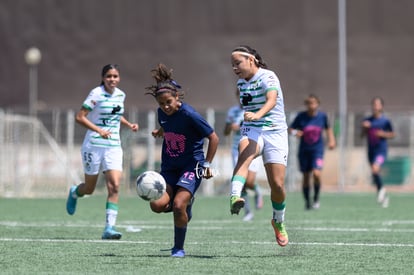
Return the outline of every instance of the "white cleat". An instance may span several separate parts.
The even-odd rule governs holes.
[[[377,197],[377,202],[380,204],[382,204],[384,201],[386,197],[386,190],[383,186],[378,192]]]
[[[387,208],[389,205],[389,198],[387,195],[382,202],[381,205],[383,208]]]
[[[320,208],[320,204],[317,200],[317,202],[314,202],[312,206],[313,207],[311,208],[316,210]]]
[[[252,212],[247,213],[243,218],[243,221],[248,222],[246,221],[251,221],[253,219],[254,215]]]

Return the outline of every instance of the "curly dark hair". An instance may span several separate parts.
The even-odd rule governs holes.
[[[151,70],[152,77],[156,80],[156,84],[155,84],[145,88],[150,91],[145,94],[150,94],[155,98],[159,95],[166,92],[170,93],[174,96],[179,96],[179,98],[183,98],[183,93],[178,90],[182,88],[172,77],[172,69],[169,69],[165,64],[159,63],[156,68]]]

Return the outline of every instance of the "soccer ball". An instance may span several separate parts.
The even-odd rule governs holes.
[[[136,181],[136,185],[137,191],[138,196],[145,200],[149,201],[153,201],[158,199],[165,193],[166,189],[166,184],[165,180],[162,175],[157,172],[153,171],[146,171],[137,177]]]

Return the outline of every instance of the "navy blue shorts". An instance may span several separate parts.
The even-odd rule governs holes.
[[[300,171],[304,173],[306,172],[310,172],[315,169],[320,170],[322,170],[323,166],[323,152],[317,151],[308,151],[304,152],[300,152],[298,156],[300,168]]]
[[[372,166],[372,164],[377,164],[375,165],[381,166],[383,165],[385,161],[387,156],[386,152],[380,151],[378,152],[369,152],[368,155],[369,162]]]
[[[187,189],[193,196],[199,187],[201,183],[202,179],[202,175],[198,172],[199,168],[200,170],[198,162],[195,162],[188,165],[184,169],[165,170],[167,169],[161,171],[161,175],[165,178],[167,184],[171,186],[175,192],[180,187]]]

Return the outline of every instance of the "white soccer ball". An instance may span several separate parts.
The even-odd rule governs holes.
[[[149,201],[153,201],[159,199],[166,191],[166,184],[165,180],[162,175],[157,172],[153,171],[146,171],[137,177],[136,181],[136,185],[137,191],[138,196],[145,200]]]

